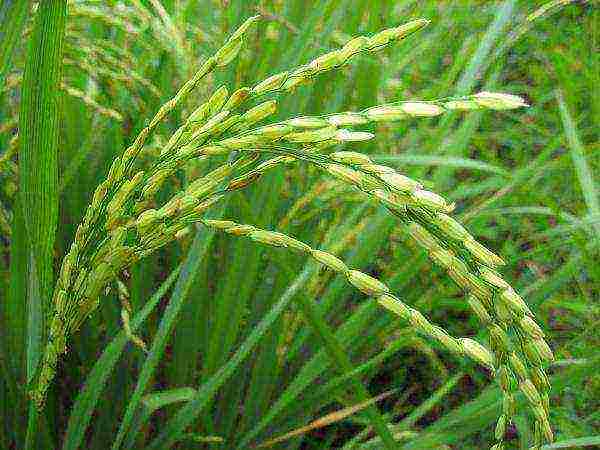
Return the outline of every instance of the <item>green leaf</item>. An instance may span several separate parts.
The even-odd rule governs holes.
[[[470,169],[493,173],[504,177],[508,177],[510,173],[501,167],[494,165],[485,162],[467,158],[453,157],[438,155],[433,156],[425,155],[399,154],[401,155],[372,155],[371,157],[375,162],[392,163],[392,167],[396,163],[404,165],[412,165],[435,166],[449,167]]]
[[[29,254],[28,313],[27,376],[28,382],[32,380],[40,360],[44,328],[45,309],[51,295],[53,274],[52,259],[58,216],[58,170],[57,159],[60,112],[60,77],[66,18],[66,0],[49,0],[39,4],[27,53],[27,59],[23,78],[21,107],[19,121],[20,138],[19,173],[19,193],[30,250]],[[25,448],[35,448],[38,434],[38,415],[31,403]]]
[[[126,449],[134,448],[136,442],[136,438],[139,431],[155,412],[163,407],[177,403],[190,401],[196,393],[195,389],[187,387],[177,388],[145,395],[142,400],[133,423],[123,446]]]
[[[60,77],[66,17],[66,0],[49,0],[39,4],[28,49],[23,81],[21,107],[19,121],[20,138],[19,173],[19,192],[28,239],[31,246],[29,298],[29,312],[28,381],[31,381],[40,356],[43,331],[45,309],[52,287],[52,256],[58,217],[58,172],[57,159],[60,118]]]

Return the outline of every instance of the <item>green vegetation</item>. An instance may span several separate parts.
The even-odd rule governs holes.
[[[596,178],[600,165],[597,119],[600,115],[597,1],[392,1],[348,0],[290,1],[50,0],[46,2],[5,2],[0,9],[0,152],[0,284],[0,448],[130,448],[284,449],[583,448],[599,445],[599,311],[600,204]]]

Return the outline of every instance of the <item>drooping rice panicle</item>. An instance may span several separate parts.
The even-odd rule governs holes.
[[[138,85],[159,99],[163,95],[158,88],[149,80],[141,75],[122,58],[118,58],[96,45],[89,43],[88,44],[74,47],[68,45],[66,53],[73,58],[73,66],[78,67],[86,68],[91,72],[96,71],[113,79],[119,79],[127,83],[133,87],[133,92]]]
[[[98,73],[101,72],[113,78],[122,81],[125,85],[129,87],[132,94],[139,90],[136,85],[136,80],[128,75],[123,73],[117,74],[104,67],[94,67],[85,61],[75,61],[65,57],[62,63],[67,66],[72,65],[84,70],[93,80],[97,80]],[[122,115],[117,111],[100,104],[93,98],[79,89],[75,88],[64,81],[60,87],[66,94],[82,101],[88,106],[95,110],[100,114],[122,122]],[[22,74],[16,74],[11,77],[11,82],[6,84],[3,89],[8,90],[20,87],[22,80]],[[133,97],[139,100],[139,96]]]
[[[415,202],[393,196],[393,192],[376,189],[370,192],[404,222],[410,235],[426,250],[433,261],[442,266],[460,287],[470,293],[469,305],[488,329],[491,343],[499,365],[497,377],[504,394],[503,413],[496,426],[497,448],[502,448],[506,427],[510,423],[514,408],[514,389],[517,383],[532,392],[532,386],[543,392],[542,396],[532,394],[527,397],[536,420],[536,442],[552,439],[552,432],[548,420],[548,396],[549,384],[542,362],[552,360],[552,352],[543,338],[542,332],[532,319],[533,315],[521,297],[490,268],[503,263],[500,259],[476,241],[459,223],[443,212],[436,211],[436,207],[444,203],[440,200],[439,205],[415,204]],[[333,175],[345,182],[352,184],[368,193],[368,185],[358,170],[341,166],[334,169]],[[335,159],[363,164],[354,168],[368,166],[365,155],[343,152],[342,156],[330,155]],[[389,181],[397,178],[394,170],[380,165],[379,172],[383,181]],[[396,190],[402,191],[415,185],[403,176],[397,184]],[[515,352],[519,347],[511,344],[507,332],[512,329],[517,337],[522,357]],[[527,363],[533,367],[531,375],[525,368]],[[462,249],[456,249],[456,244],[463,245]],[[513,367],[519,365],[519,372]]]
[[[340,50],[326,54],[297,69],[271,77],[252,89],[245,88],[239,89],[232,94],[223,106],[223,96],[218,94],[222,92],[227,96],[227,90],[218,90],[209,101],[197,108],[190,116],[186,122],[173,136],[161,154],[168,156],[171,149],[180,143],[186,135],[196,143],[227,130],[229,128],[235,126],[246,128],[274,112],[275,102],[266,102],[248,111],[241,116],[229,116],[230,111],[249,98],[269,92],[290,90],[299,83],[309,81],[319,74],[336,68],[342,65],[358,53],[379,50],[394,41],[405,38],[426,25],[428,21],[422,19],[410,22],[402,26],[388,29],[376,34],[369,38],[363,37],[357,38],[348,43]],[[160,159],[156,167],[151,168],[152,176],[146,175],[142,177],[146,186],[150,184],[157,190],[160,186],[160,182],[168,177],[186,158],[182,158],[178,161]],[[299,134],[289,139],[306,139],[309,137]],[[192,132],[188,131],[194,125],[204,125]],[[214,115],[223,107],[222,116]],[[204,123],[207,118],[213,118],[212,122]],[[154,174],[154,170],[158,172],[158,176]],[[216,128],[212,125],[220,124]],[[135,147],[142,147],[143,143]],[[132,151],[133,146],[128,151]],[[181,150],[177,153],[182,154]]]
[[[72,36],[81,35],[87,32],[89,23],[99,23],[113,30],[121,32],[129,42],[142,50],[149,55],[156,53],[156,46],[150,44],[144,39],[138,39],[148,27],[148,24],[154,24],[152,16],[144,16],[137,8],[131,7],[126,7],[122,2],[109,9],[103,5],[94,5],[79,3],[69,3],[68,14],[71,20],[68,21],[66,32],[67,36]],[[171,47],[165,46],[164,39],[158,40],[166,49]]]
[[[214,56],[208,58],[192,78],[186,82],[173,98],[163,105],[122,156],[114,160],[106,180],[100,184],[94,192],[92,201],[82,222],[77,229],[74,241],[63,261],[54,291],[53,300],[55,308],[41,366],[38,371],[37,382],[31,394],[38,407],[42,407],[48,387],[55,375],[58,356],[66,352],[66,341],[71,330],[77,329],[81,322],[97,307],[100,286],[115,276],[114,272],[126,262],[131,265],[135,260],[131,250],[122,244],[126,237],[118,234],[112,236],[110,241],[113,247],[110,253],[114,261],[94,270],[98,271],[97,278],[89,285],[83,285],[88,276],[86,269],[90,251],[88,243],[96,241],[105,242],[103,226],[98,226],[110,203],[115,204],[114,195],[121,203],[141,179],[143,172],[139,172],[130,181],[131,171],[136,157],[152,132],[158,125],[183,99],[187,97],[204,77],[216,68],[225,66],[236,56],[242,45],[244,33],[257,20],[256,16],[245,21],[230,37]],[[96,298],[90,298],[90,294],[95,294]]]
[[[111,27],[117,28],[131,35],[139,35],[142,31],[139,23],[136,23],[131,20],[134,15],[128,14],[124,9],[122,14],[120,8],[107,8],[103,6],[87,4],[78,2],[69,4],[68,13],[70,17],[82,18],[96,20],[102,22]]]
[[[435,203],[430,203],[431,194],[426,202],[421,204],[392,196],[394,190],[401,192],[418,188],[418,184],[396,173],[393,169],[378,165],[376,171],[367,156],[352,152],[338,152],[329,157],[339,163],[332,169],[331,163],[325,165],[314,152],[299,159],[315,162],[336,177],[365,191],[381,201],[393,212],[401,217],[407,225],[409,233],[425,248],[432,259],[446,269],[457,284],[470,293],[469,304],[489,331],[491,344],[499,364],[496,375],[504,394],[503,414],[498,421],[496,434],[499,441],[497,449],[502,445],[506,428],[511,420],[514,408],[514,390],[517,380],[521,379],[520,385],[528,386],[532,384],[526,372],[521,370],[516,378],[509,363],[509,352],[512,352],[511,361],[521,361],[510,342],[507,332],[513,325],[507,314],[522,314],[521,322],[536,330],[528,318],[531,313],[521,298],[507,285],[503,285],[497,296],[493,292],[494,286],[489,275],[492,267],[503,263],[500,259],[476,241],[460,224],[443,212],[435,211],[445,204],[441,198]],[[530,403],[537,420],[536,429],[541,429],[546,440],[552,437],[547,418],[547,411],[541,410],[542,403]],[[549,386],[541,365],[542,359],[535,359],[536,385],[547,390]],[[539,353],[551,357],[550,349],[538,334],[533,334]],[[373,189],[372,180],[367,181],[357,168],[380,180],[388,190]],[[256,180],[260,175],[256,170],[243,175],[244,182],[237,181],[243,185]],[[433,230],[441,238],[436,238],[419,223],[412,221],[415,217]],[[464,246],[457,254],[448,247],[448,243]],[[276,166],[277,161],[271,160],[261,164],[264,168]],[[532,355],[524,353],[525,361],[531,362]],[[346,167],[342,163],[355,163],[354,168]],[[498,312],[500,307],[508,312],[503,315]],[[466,261],[462,260],[466,253],[470,256]],[[288,158],[294,157],[294,152],[289,152]],[[423,214],[422,208],[428,210],[428,215]],[[478,268],[471,272],[473,264]],[[500,284],[497,278],[494,283]]]
[[[233,188],[244,186],[248,183],[254,181],[260,176],[260,172],[277,165],[280,162],[275,159],[261,164],[258,168],[237,179],[230,182],[229,186]],[[486,288],[484,283],[476,281],[472,276],[468,275],[469,281],[467,281],[468,286],[476,286],[475,292],[483,295],[484,300],[489,301],[491,294]],[[351,159],[355,162],[361,158],[363,163],[368,162],[365,155],[355,154],[351,154],[348,152],[339,152],[341,153],[329,155],[335,160],[344,161]],[[483,252],[483,256],[481,256],[481,249],[473,244],[468,244],[467,248],[475,251],[475,255],[486,261],[496,262],[493,256],[487,251]],[[459,264],[459,260],[454,259],[454,266],[449,268],[450,272],[454,278],[460,281],[460,272],[457,272],[456,267],[465,268]],[[448,229],[448,227],[456,233],[459,225],[456,223],[449,222],[450,218],[444,214],[443,217],[445,226],[444,229]],[[440,253],[443,249],[440,247],[438,252],[433,254],[438,262],[444,263],[448,257],[453,258],[452,255],[444,256],[448,253]],[[469,243],[474,240],[463,228],[460,238]],[[344,172],[344,181],[357,182],[361,179]],[[504,338],[498,338],[498,332],[502,337],[504,333],[497,328],[494,334],[498,340],[504,341]],[[388,168],[383,172],[387,175],[392,175],[392,169]],[[513,305],[516,301],[514,299],[516,294],[512,293]],[[520,308],[524,310],[523,303],[519,302]],[[386,181],[395,178],[387,176]],[[339,174],[339,167],[335,174]],[[418,226],[414,222],[412,226]],[[288,158],[293,157],[288,154]],[[429,240],[434,239],[429,236]],[[451,234],[449,236],[457,237]],[[475,309],[476,313],[479,310]]]

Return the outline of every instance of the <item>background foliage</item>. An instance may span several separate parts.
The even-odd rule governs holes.
[[[358,109],[396,100],[437,98],[493,89],[526,97],[531,108],[492,114],[477,112],[401,122],[376,128],[378,139],[356,145],[357,150],[425,182],[457,204],[457,214],[473,234],[506,259],[505,278],[520,290],[542,324],[558,360],[552,366],[551,420],[559,440],[572,449],[598,441],[600,399],[598,315],[600,219],[596,175],[600,169],[598,125],[600,110],[597,2],[560,2],[552,13],[527,23],[526,18],[545,3],[538,1],[367,1],[363,0],[283,1],[151,1],[143,2],[72,2],[68,9],[62,71],[63,93],[59,131],[59,221],[54,252],[55,267],[66,252],[95,187],[104,178],[112,160],[132,141],[152,115],[247,16],[263,14],[237,61],[204,84],[159,129],[147,151],[155,153],[193,108],[220,84],[251,85],[269,75],[307,61],[344,43],[348,38],[423,17],[433,21],[425,31],[374,56],[364,56],[281,99],[277,118]],[[286,448],[380,448],[364,413],[342,414],[356,402],[354,384],[327,355],[320,327],[327,323],[371,396],[386,394],[377,407],[391,423],[402,448],[485,448],[493,439],[493,423],[500,407],[500,392],[487,373],[427,342],[344,283],[299,256],[201,229],[133,267],[125,277],[134,311],[132,325],[149,345],[167,348],[158,361],[131,344],[122,333],[117,289],[107,292],[98,311],[70,344],[39,425],[42,448],[108,448],[118,434],[125,448],[159,447],[179,440],[178,448],[244,448],[262,444]],[[350,265],[376,276],[454,335],[478,335],[480,327],[468,312],[457,288],[406,238],[389,214],[306,166],[295,164],[292,170],[274,170],[255,186],[231,197],[224,208],[210,214],[281,231],[342,256]],[[16,198],[20,167],[17,136],[25,57],[34,20],[27,20],[19,33],[5,32],[3,39],[23,35],[14,45],[3,44],[0,85],[1,318],[2,422],[0,448],[23,448],[26,432],[27,261],[22,213]],[[270,445],[267,441],[337,410],[339,414],[292,438]],[[169,181],[171,195],[207,168],[198,164]],[[515,448],[528,448],[527,426],[513,432]],[[0,19],[23,14],[4,2]],[[307,302],[316,302],[316,317],[307,316]],[[133,418],[127,428],[121,426],[128,406]],[[195,411],[199,414],[190,426],[182,426]],[[134,390],[144,397],[131,407]],[[532,420],[523,414],[516,425]]]

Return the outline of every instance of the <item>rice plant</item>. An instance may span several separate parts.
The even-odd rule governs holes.
[[[456,118],[495,116],[496,122],[525,113],[530,106],[523,97],[496,86],[475,89],[466,82],[446,96],[380,101],[352,109],[343,107],[311,113],[310,104],[320,101],[317,84],[333,91],[357,61],[377,58],[385,64],[389,52],[417,45],[433,22],[419,18],[356,37],[340,34],[333,39],[337,48],[284,69],[262,74],[250,83],[244,70],[252,61],[251,37],[260,23],[278,24],[295,35],[295,27],[258,4],[259,15],[248,17],[223,40],[203,36],[216,50],[199,58],[188,39],[190,30],[181,24],[188,10],[180,4],[170,12],[157,1],[130,1],[108,6],[95,2],[37,4],[31,29],[22,30],[32,37],[26,71],[7,88],[25,91],[18,130],[1,161],[19,181],[19,198],[10,212],[3,213],[3,230],[17,243],[22,222],[27,234],[23,260],[11,248],[11,268],[29,264],[27,286],[16,278],[11,286],[28,297],[27,395],[31,400],[25,445],[53,441],[47,410],[60,400],[52,395],[71,347],[84,358],[80,341],[91,340],[94,354],[105,347],[72,405],[63,448],[81,447],[109,376],[129,341],[140,373],[125,372],[126,395],[110,440],[111,448],[169,448],[191,442],[211,449],[287,445],[293,438],[355,415],[365,429],[339,445],[331,440],[317,448],[401,448],[432,448],[436,434],[412,437],[401,422],[396,430],[391,412],[377,408],[393,391],[373,397],[360,378],[378,367],[377,362],[356,365],[348,355],[363,350],[374,355],[407,343],[391,335],[366,345],[375,335],[367,320],[381,320],[380,334],[400,329],[466,368],[474,363],[488,379],[495,379],[499,400],[481,427],[494,430],[477,444],[497,450],[511,448],[515,426],[523,444],[538,450],[553,442],[551,383],[546,369],[555,357],[532,308],[500,272],[506,263],[458,218],[456,205],[423,172],[416,177],[372,157],[365,149],[374,144],[384,151],[394,146],[393,132],[405,123],[433,122],[449,133]],[[81,102],[97,117],[119,126],[132,115],[148,114],[151,104],[162,98],[154,114],[136,118],[138,132],[91,181],[94,187],[52,276],[54,233],[58,217],[53,205],[68,181],[38,176],[55,171],[58,123],[35,120],[35,102],[26,95],[37,82],[49,83],[40,98],[53,108],[58,89]],[[280,249],[266,282],[279,294],[264,304],[236,304],[236,274],[254,271],[239,288],[242,296],[265,295],[259,285],[260,252],[246,260],[249,247],[227,252],[232,242],[217,240],[216,231]],[[428,292],[449,280],[457,291],[452,300],[477,320],[475,330],[466,330],[406,299],[408,287]],[[362,260],[341,255],[357,240],[367,239],[384,224],[404,247],[404,262],[365,245]],[[563,119],[576,152],[579,174],[588,186],[585,199],[593,213],[596,203],[592,179],[563,99],[559,100]],[[423,255],[442,271],[438,275],[416,278],[403,287],[382,281],[381,272],[407,278]],[[31,68],[31,55],[47,55],[34,46],[36,38],[56,51],[39,65],[66,71],[73,79],[41,76]],[[334,330],[336,302],[345,291],[327,287],[343,280],[360,295]],[[165,85],[146,75],[163,52],[179,63]],[[143,275],[148,260],[168,269],[160,288],[153,297]],[[300,396],[329,363],[340,372],[305,402]],[[346,408],[311,422],[324,398],[340,398]],[[510,1],[500,6],[488,38],[497,33],[513,8]],[[64,173],[72,184],[90,150],[83,150]],[[99,39],[89,32],[88,23],[98,22],[116,35]],[[526,19],[532,22],[569,3],[549,4]],[[299,374],[281,391],[273,380],[288,371]],[[50,44],[38,36],[45,26],[62,27]],[[186,352],[186,332],[196,337],[190,361]],[[243,364],[264,340],[268,342],[247,368]],[[511,43],[525,35],[524,24],[505,41]],[[141,325],[158,306],[160,312],[148,328]],[[176,279],[168,305],[157,306]],[[314,220],[327,210],[339,211],[332,219]],[[108,330],[123,329],[107,346]],[[207,298],[194,307],[192,291]],[[245,340],[236,330],[248,321]],[[159,384],[165,392],[148,393],[153,384]],[[166,345],[172,331],[176,340],[173,349]],[[317,352],[311,359],[305,355],[307,345]],[[368,269],[374,264],[386,265],[385,271]],[[287,311],[298,296],[297,312]],[[17,127],[9,114],[7,130]],[[483,206],[496,198],[481,196]],[[20,361],[8,370],[20,373]],[[204,271],[205,284],[194,281]],[[124,35],[121,47],[111,41]],[[290,100],[299,108],[281,107]],[[310,23],[303,30],[309,43]],[[299,199],[289,203],[290,191]],[[110,94],[98,99],[99,89]],[[45,145],[46,153],[32,152]],[[25,401],[16,391],[14,401]]]

